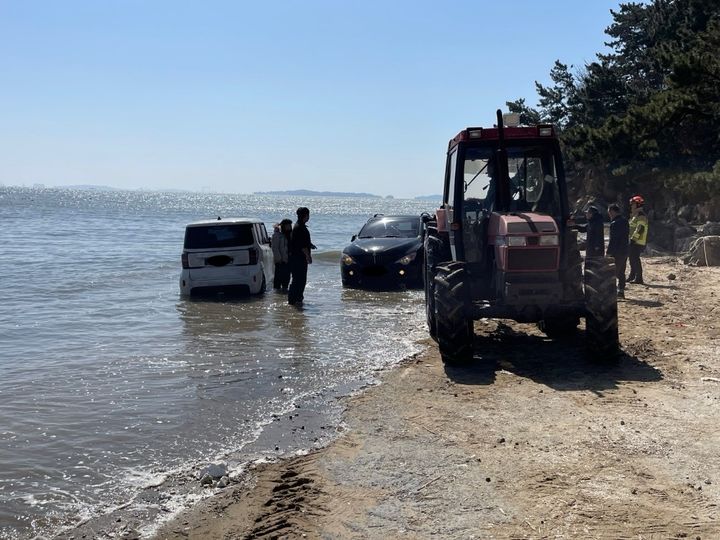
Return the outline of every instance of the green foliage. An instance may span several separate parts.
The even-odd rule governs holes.
[[[606,30],[611,53],[598,55],[596,59],[573,75],[567,65],[557,61],[549,73],[553,84],[547,87],[535,82],[539,98],[537,110],[527,106],[523,99],[512,102],[525,117],[552,122],[559,126],[571,169],[580,174],[583,170],[592,169],[595,177],[609,178],[616,189],[643,189],[646,193],[673,194],[685,201],[695,202],[720,194],[720,4],[720,0],[654,0],[646,3],[621,3],[617,11],[612,11],[613,22]]]
[[[554,67],[550,70],[550,77],[554,84],[552,86],[546,87],[535,81],[536,88],[539,98],[540,113],[543,120],[555,124],[560,129],[566,128],[571,119],[572,104],[575,100],[576,92],[574,78],[570,72],[568,66],[556,60]]]
[[[538,112],[525,104],[525,98],[521,98],[511,102],[510,101],[506,102],[509,112],[514,113],[518,113],[520,116],[520,124],[532,125],[541,123],[543,120]]]

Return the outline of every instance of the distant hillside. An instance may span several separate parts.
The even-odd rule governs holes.
[[[437,194],[439,195],[428,195],[418,196],[414,197],[414,200],[434,200],[438,201],[442,200],[442,195]]]
[[[255,192],[252,194],[261,195],[280,195],[303,196],[314,196],[337,197],[350,197],[373,198],[381,198],[380,196],[368,193],[344,192],[318,191],[306,190],[302,189],[300,190],[274,191]]]

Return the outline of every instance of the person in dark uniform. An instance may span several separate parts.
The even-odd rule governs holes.
[[[603,220],[596,206],[591,206],[586,210],[587,224],[577,227],[582,231],[586,232],[587,238],[586,257],[590,258],[595,257],[604,257],[604,225]]]
[[[291,276],[291,280],[288,292],[288,303],[291,305],[301,304],[304,299],[304,290],[306,285],[308,265],[312,263],[311,250],[313,246],[309,231],[306,226],[310,216],[309,208],[301,207],[296,210],[297,220],[292,230],[289,245],[289,260]]]
[[[621,213],[619,205],[615,204],[611,204],[608,209],[610,220],[609,240],[607,250],[607,255],[614,257],[616,271],[617,283],[617,294],[618,298],[624,298],[624,293],[626,282],[625,274],[629,248],[629,222]]]

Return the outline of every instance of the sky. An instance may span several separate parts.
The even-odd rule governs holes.
[[[546,84],[555,59],[580,68],[604,49],[605,31],[619,2],[604,0],[457,0],[453,2],[394,0],[214,1],[148,0],[0,0],[0,185],[103,185],[131,189],[172,189],[244,193],[299,189],[360,192],[406,197],[441,193],[447,141],[466,126],[492,126],[497,108],[505,109],[505,102],[523,97],[532,105],[536,104],[535,80]]]

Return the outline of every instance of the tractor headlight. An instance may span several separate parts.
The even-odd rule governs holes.
[[[407,265],[414,261],[418,253],[414,252],[404,256],[396,261],[399,264],[403,265]]]
[[[558,235],[546,235],[539,237],[539,245],[548,246],[555,246],[559,245],[559,239]]]
[[[527,245],[527,238],[523,236],[508,236],[507,239],[507,245],[510,247],[523,247]]]
[[[341,258],[341,263],[346,266],[355,264],[355,260],[350,256],[346,254],[343,254]]]

